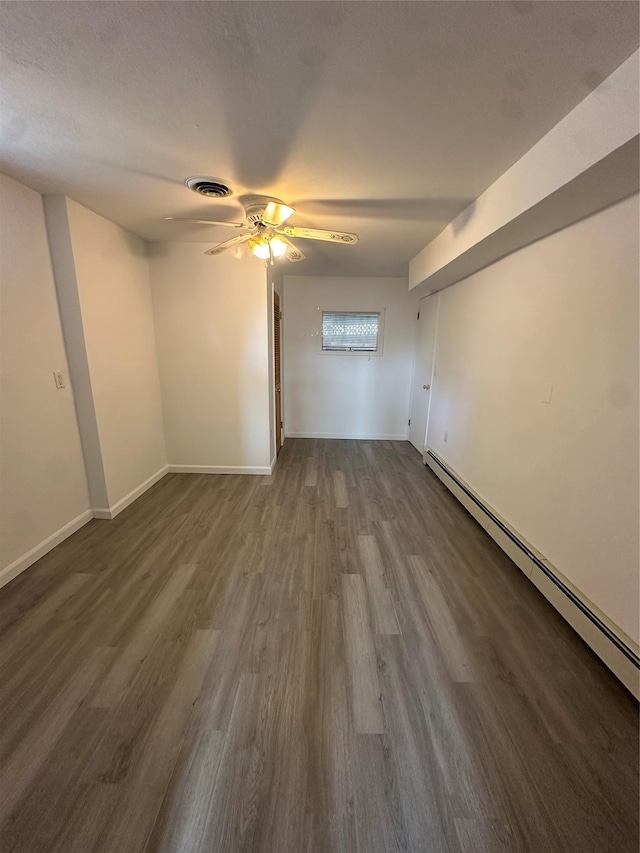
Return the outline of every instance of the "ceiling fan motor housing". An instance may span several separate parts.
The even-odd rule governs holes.
[[[275,202],[279,204],[284,204],[281,200],[272,197],[262,196],[245,196],[241,198],[244,209],[246,222],[250,225],[258,225],[261,221],[266,207],[269,202]]]

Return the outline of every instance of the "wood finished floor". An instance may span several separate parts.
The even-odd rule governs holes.
[[[0,850],[18,853],[226,853],[233,850],[273,853],[394,853],[398,851],[556,851],[634,853],[638,850],[638,720],[636,703],[432,474],[407,442],[289,440],[272,477],[168,475],[114,521],[93,521],[0,591]]]

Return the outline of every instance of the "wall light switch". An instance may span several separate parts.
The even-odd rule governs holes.
[[[62,372],[60,371],[54,371],[53,373],[56,386],[57,389],[61,389],[65,388],[65,385]]]
[[[542,402],[547,404],[551,402],[552,398],[553,387],[552,383],[547,385],[545,385],[543,393]]]

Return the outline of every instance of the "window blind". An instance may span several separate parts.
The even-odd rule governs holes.
[[[372,312],[322,312],[322,351],[377,351],[380,314]]]

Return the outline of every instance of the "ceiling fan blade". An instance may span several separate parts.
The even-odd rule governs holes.
[[[265,208],[261,218],[262,222],[267,225],[275,227],[279,226],[295,212],[295,209],[283,204],[275,202],[269,202]]]
[[[224,221],[220,221],[197,219],[174,217],[164,217],[165,221],[183,222],[187,223],[198,224],[222,226],[226,226],[238,228],[248,228],[249,226],[239,223]]]
[[[213,247],[204,253],[206,255],[217,255],[230,248],[238,245],[247,241],[251,238],[252,234],[247,234],[245,235],[239,235]]]
[[[284,256],[291,262],[296,262],[304,260],[307,257],[288,240],[284,238],[284,241],[287,245],[287,250]]]
[[[313,239],[348,244],[353,244],[358,242],[358,236],[353,233],[323,230],[299,227],[286,226],[281,229],[277,233],[284,234],[289,237],[294,237],[308,239]]]

